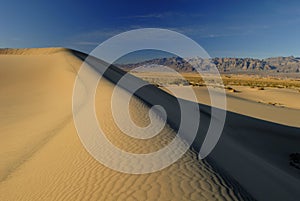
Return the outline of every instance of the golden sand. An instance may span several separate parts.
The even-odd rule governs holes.
[[[77,71],[82,62],[69,52],[62,49],[36,49],[28,51],[3,52],[0,56],[0,97],[0,134],[0,200],[31,200],[168,200],[238,200],[238,198],[217,173],[212,170],[210,166],[197,159],[197,154],[190,150],[180,159],[175,163],[159,172],[139,175],[126,174],[109,169],[95,160],[83,147],[76,132],[72,117],[72,90]],[[112,83],[103,79],[97,92],[96,101],[97,116],[101,125],[108,131],[108,138],[117,146],[126,150],[138,153],[154,151],[165,145],[173,138],[175,133],[170,127],[166,126],[163,131],[164,135],[160,135],[150,140],[141,141],[135,140],[125,135],[114,125],[110,108],[110,95],[114,87]],[[134,98],[131,102],[131,114],[135,122],[140,125],[147,125],[149,121],[147,114],[149,108],[139,100]]]

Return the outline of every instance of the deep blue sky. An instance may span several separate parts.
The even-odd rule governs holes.
[[[199,43],[213,57],[256,57],[260,58],[276,56],[300,56],[300,1],[270,0],[233,0],[229,1],[223,0],[157,0],[145,1],[141,0],[119,1],[115,0],[89,1],[62,1],[53,0],[49,1],[13,1],[0,1],[0,47],[33,47],[64,46],[87,52],[91,50],[104,40],[118,33],[136,28],[156,27],[171,29],[187,35]]]

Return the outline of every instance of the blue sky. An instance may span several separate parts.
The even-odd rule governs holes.
[[[86,52],[90,51],[106,39],[121,32],[137,28],[165,28],[177,31],[186,35],[199,43],[213,57],[253,57],[260,58],[276,56],[300,56],[300,1],[270,0],[218,0],[156,0],[146,1],[140,0],[118,1],[114,0],[86,1],[27,1],[23,3],[19,1],[0,1],[0,48],[13,47],[37,47],[60,46],[69,47]]]

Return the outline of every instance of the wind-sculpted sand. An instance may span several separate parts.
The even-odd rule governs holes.
[[[262,89],[256,88],[236,86],[230,87],[227,86],[227,112],[225,125],[220,140],[215,148],[208,157],[208,161],[226,178],[229,173],[230,176],[229,183],[234,179],[255,198],[259,200],[297,200],[300,196],[300,181],[297,155],[300,151],[299,147],[300,141],[299,108],[299,93],[294,89],[276,89],[268,87]],[[197,96],[201,113],[201,117],[200,128],[205,128],[209,123],[207,120],[211,114],[209,105],[211,104],[206,87],[199,87],[193,87]],[[192,86],[169,86],[163,90],[169,92],[175,89],[180,92],[180,97],[189,100],[190,98],[186,92]],[[200,131],[197,135],[193,146],[197,151],[201,148],[203,132]],[[272,104],[267,104],[256,101],[261,98],[268,101],[273,100],[286,103],[284,107]],[[216,98],[222,96],[220,86],[214,86],[210,92]],[[219,118],[212,115],[212,118]]]
[[[72,117],[72,92],[76,74],[82,62],[71,53],[73,52],[63,49],[35,49],[33,50],[10,50],[0,51],[0,87],[1,91],[0,106],[0,200],[89,200],[237,200],[242,199],[241,195],[228,186],[221,176],[211,168],[209,164],[198,160],[196,152],[189,150],[176,162],[170,166],[158,172],[138,175],[121,173],[113,170],[99,163],[85,150],[78,137]],[[110,100],[114,84],[103,78],[97,90],[96,99],[96,110],[99,123],[106,132],[109,140],[118,147],[130,152],[139,153],[147,153],[160,149],[171,141],[176,133],[170,126],[166,125],[159,135],[150,140],[136,140],[123,134],[114,123],[111,113]],[[146,126],[149,122],[148,112],[149,107],[138,98],[133,97],[130,104],[130,112],[133,120],[140,126]],[[122,161],[119,165],[131,165],[129,161]],[[130,96],[124,90],[122,96]]]

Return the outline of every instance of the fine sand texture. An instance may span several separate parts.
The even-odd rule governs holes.
[[[250,112],[252,117],[228,111],[225,124],[220,141],[208,158],[209,162],[226,178],[230,178],[229,183],[235,180],[255,198],[259,200],[297,200],[300,196],[299,189],[300,183],[299,170],[290,163],[290,156],[295,153],[299,153],[300,135],[299,137],[300,129],[294,126],[287,126],[291,123],[287,120],[284,125],[270,121],[269,114],[263,114],[267,121],[255,116],[255,111]],[[140,98],[149,105],[155,105],[160,104],[165,108],[170,126],[176,130],[179,126],[180,122],[178,108],[178,97],[177,99],[165,92],[160,90],[152,85],[149,85],[137,91],[135,95]],[[196,139],[192,147],[197,151],[201,150],[205,142],[204,138],[211,119],[221,121],[219,116],[212,115],[209,105],[199,104],[201,120],[199,126]],[[120,78],[125,73],[120,70],[112,66],[104,75],[114,83],[118,82]],[[102,73],[104,64],[102,60],[92,59],[88,63],[95,68],[98,72]],[[130,91],[130,88],[138,83],[142,84],[142,81],[133,76],[129,77],[127,85],[121,86],[125,89]],[[187,100],[182,100],[183,104],[187,106],[192,117],[196,111],[191,110],[193,103],[191,102]],[[187,128],[184,137],[187,141],[192,135]],[[253,107],[249,107],[245,105],[246,110],[253,110]],[[218,114],[222,113],[220,109],[214,109]],[[218,98],[218,90],[213,92]],[[255,103],[264,107],[266,104]],[[294,120],[292,124],[299,125]],[[287,112],[287,118],[291,118]],[[80,57],[84,58],[84,56],[77,54]],[[282,122],[282,119],[277,120]],[[268,105],[273,107],[275,105]],[[243,102],[238,103],[243,104]]]
[[[79,53],[61,48],[48,48],[46,49],[36,49],[0,50],[0,87],[1,91],[0,108],[0,200],[6,201],[23,200],[31,201],[36,200],[233,200],[252,199],[243,195],[222,178],[220,174],[205,161],[199,161],[195,151],[189,149],[177,162],[159,172],[138,175],[121,173],[113,170],[96,161],[84,148],[77,134],[72,117],[72,93],[75,79],[82,62],[79,58]],[[96,92],[96,112],[99,123],[106,132],[108,139],[118,147],[129,152],[140,153],[151,152],[159,149],[171,141],[176,133],[171,126],[167,124],[158,136],[148,140],[135,140],[121,132],[113,121],[110,106],[112,90],[116,87],[110,80],[102,78]],[[139,126],[146,126],[149,122],[148,112],[150,104],[138,98],[133,97],[130,103],[130,112],[133,119]],[[125,98],[129,93],[123,90],[122,94]],[[108,74],[108,78],[116,77]],[[129,161],[123,165],[131,165]]]

